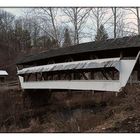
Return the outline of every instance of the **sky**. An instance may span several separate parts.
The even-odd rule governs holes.
[[[2,9],[13,14],[18,17],[23,15],[24,13],[24,9],[26,8],[0,8]]]

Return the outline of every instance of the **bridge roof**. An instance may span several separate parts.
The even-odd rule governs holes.
[[[52,58],[60,56],[70,55],[83,53],[90,52],[98,52],[112,50],[118,50],[132,48],[140,48],[140,35],[136,36],[129,36],[121,38],[113,39],[109,39],[105,41],[97,42],[93,41],[93,42],[82,43],[77,45],[70,46],[65,48],[51,49],[47,51],[39,53],[33,55],[29,55],[22,57],[19,61],[18,59],[17,64],[25,64],[27,63],[36,61],[41,60]]]
[[[72,70],[89,69],[106,68],[110,67],[109,68],[113,67],[117,69],[118,71],[119,69],[120,58],[109,58],[107,59],[98,59],[92,60],[80,61],[68,62],[56,64],[52,64],[40,66],[36,66],[28,68],[24,68],[24,69],[18,71],[18,74],[22,74],[33,73],[45,72],[56,71],[63,71],[68,70],[66,71]]]

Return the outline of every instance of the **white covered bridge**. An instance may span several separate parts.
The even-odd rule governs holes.
[[[56,89],[79,90],[83,90],[106,91],[110,91],[119,92],[125,87],[128,82],[134,83],[138,83],[140,79],[140,63],[139,59],[140,51],[140,36],[135,36],[133,37],[129,37],[119,38],[114,40],[110,39],[104,42],[93,42],[85,43],[65,48],[53,49],[48,51],[33,55],[23,57],[22,59],[17,62],[18,72],[19,77],[22,89]]]

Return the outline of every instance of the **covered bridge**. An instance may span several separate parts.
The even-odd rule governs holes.
[[[128,82],[133,83],[139,83],[140,79],[140,63],[139,59],[140,49],[140,36],[131,36],[127,37],[113,39],[109,39],[105,41],[99,42],[92,42],[84,43],[69,47],[65,48],[52,49],[47,51],[32,55],[26,56],[17,61],[17,65],[19,78],[21,83],[21,87],[24,89],[57,89],[80,90],[84,90],[107,91],[112,91],[117,92],[121,91],[123,87],[125,87]]]

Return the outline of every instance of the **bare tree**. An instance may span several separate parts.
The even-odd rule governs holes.
[[[112,6],[113,19],[114,27],[113,25],[114,29],[114,33],[113,31],[114,35],[114,38],[116,38],[117,34],[116,30],[117,28],[117,8],[115,7],[113,8]]]
[[[134,23],[132,24],[137,26],[137,31],[140,36],[140,21],[139,8],[138,7],[134,7],[132,8],[124,8],[124,9],[129,11],[134,15],[135,15],[137,23],[137,24]]]
[[[139,9],[140,8],[136,7],[136,13],[137,19],[138,29],[138,33],[140,36],[140,20],[139,13]]]
[[[35,15],[33,16],[37,17],[37,19],[39,23],[40,24],[38,24],[43,31],[44,32],[54,40],[55,40],[57,48],[59,45],[60,47],[59,32],[59,27],[57,21],[57,16],[58,8],[53,8],[50,7],[46,8],[36,8],[32,9],[32,13],[31,11],[32,15]]]
[[[77,7],[73,8],[63,8],[63,11],[66,16],[66,18],[67,16],[69,20],[68,22],[72,24],[74,28],[74,44],[79,44],[80,36],[79,38],[81,31],[82,33],[82,30],[86,22],[92,8],[80,8]]]
[[[121,8],[113,7],[111,8],[112,12],[113,18],[112,24],[113,22],[113,34],[114,38],[121,37],[129,34],[130,33],[128,27],[125,25],[127,25],[125,19],[126,21],[126,15],[127,15],[124,9],[125,8]]]
[[[59,41],[58,40],[58,35],[57,31],[58,33],[57,29],[56,24],[57,26],[56,20],[57,10],[59,9],[55,8],[42,8],[44,12],[48,17],[50,20],[51,25],[52,23],[53,33],[54,31],[54,36],[55,40]]]
[[[96,35],[99,30],[101,25],[104,26],[108,24],[109,21],[110,23],[110,21],[112,17],[112,16],[109,15],[109,11],[108,8],[102,8],[96,7],[98,8],[92,8],[90,15],[90,19],[92,22],[91,27],[90,25],[91,29],[95,32]],[[93,36],[93,33],[91,33],[91,36]],[[93,39],[95,39],[94,37]]]
[[[20,17],[15,21],[20,21],[21,23],[19,24],[21,24],[19,29],[21,30],[21,38],[24,34],[22,33],[27,32],[28,32],[29,36],[30,34],[31,39],[31,41],[30,39],[31,43],[30,46],[37,47],[38,47],[37,41],[40,35],[40,28],[38,24],[39,24],[37,20],[33,17],[31,19],[29,16],[29,18],[25,16],[24,17]]]
[[[13,30],[13,25],[15,17],[15,16],[10,13],[7,12],[3,10],[0,10],[0,26],[1,38],[2,38],[6,41],[8,41],[7,44],[9,41],[8,42],[9,37],[8,32],[11,32],[9,31]]]
[[[11,50],[13,50],[16,48],[12,47],[11,46],[11,40],[12,40],[14,36],[13,35],[13,31],[14,27],[13,27],[15,16],[10,13],[0,9],[0,38],[1,42],[4,42],[7,46],[8,57],[10,58],[11,54],[12,56]]]

